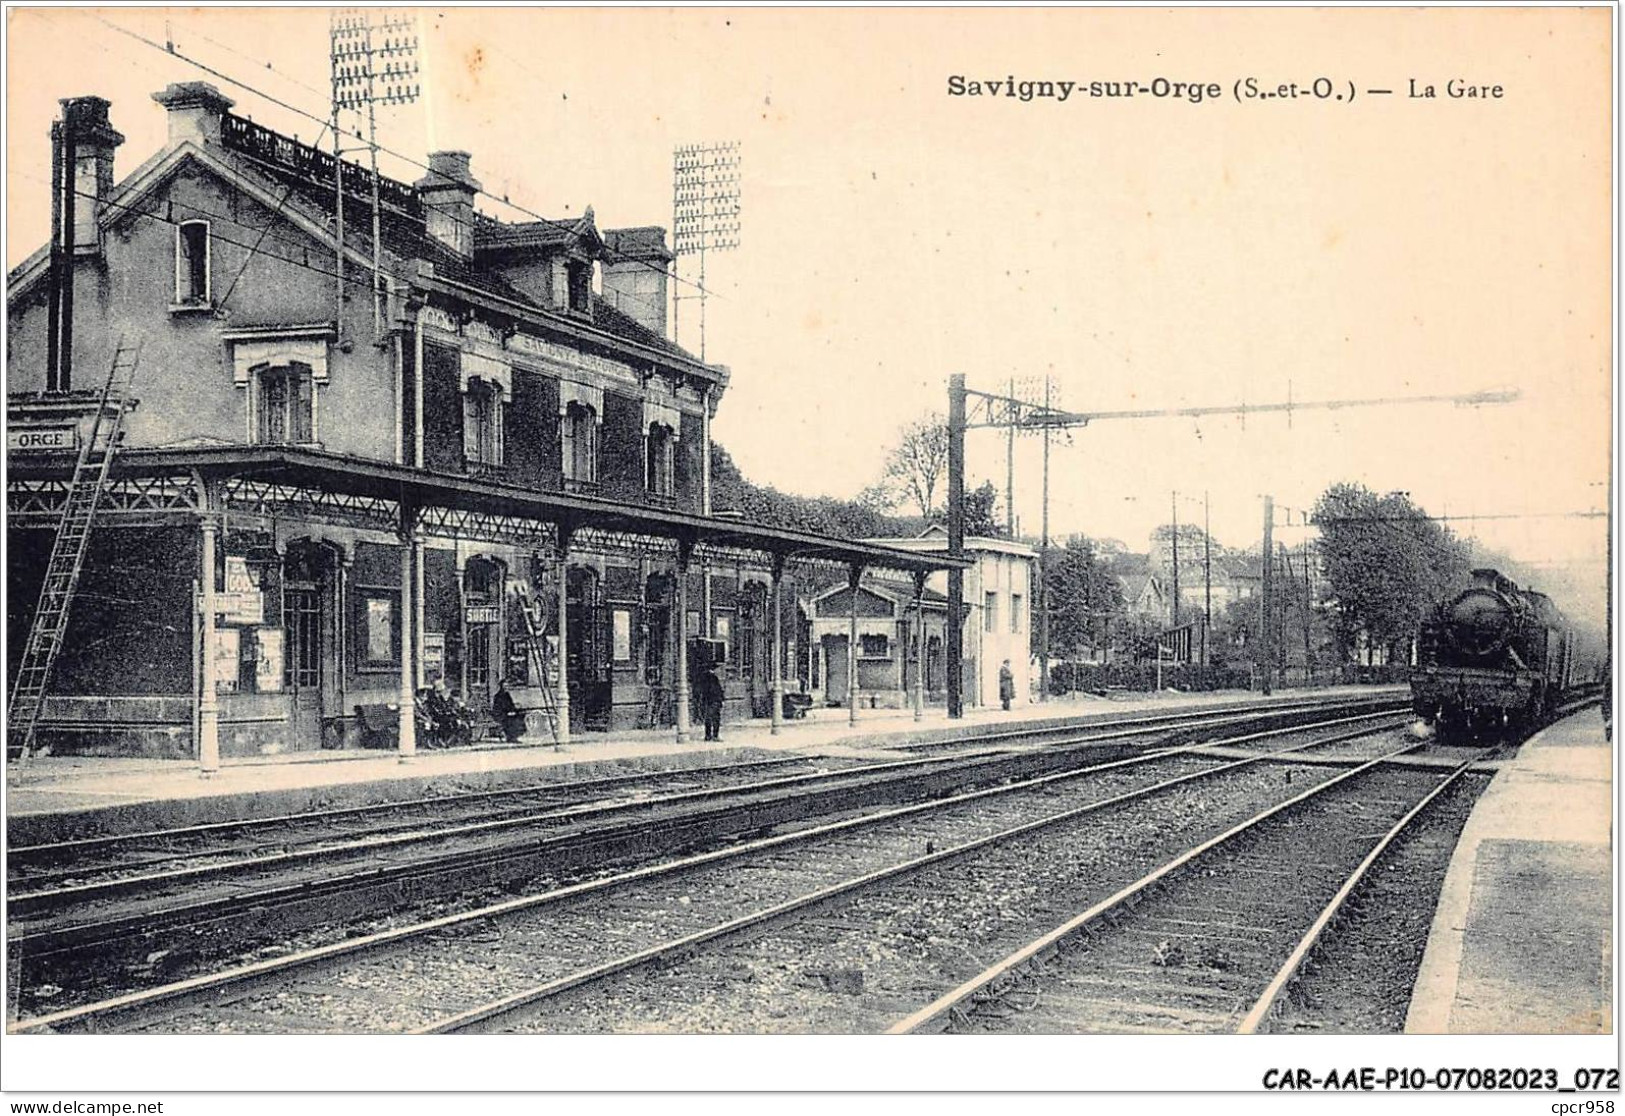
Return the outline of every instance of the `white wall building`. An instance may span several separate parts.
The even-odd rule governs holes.
[[[1025,704],[1032,700],[1031,634],[1037,552],[1032,547],[1013,540],[984,537],[966,537],[964,544],[965,554],[975,562],[965,573],[964,600],[969,609],[964,628],[964,700],[967,705],[999,706],[999,669],[1008,659],[1015,681],[1016,703]],[[934,525],[915,538],[869,540],[883,545],[920,552],[947,552],[947,529]],[[926,583],[929,589],[947,594],[947,573],[933,573]]]

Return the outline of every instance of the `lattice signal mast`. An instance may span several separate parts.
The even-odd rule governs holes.
[[[674,149],[673,255],[679,260],[686,255],[698,255],[699,288],[697,296],[700,306],[700,330],[699,355],[703,361],[706,350],[706,253],[737,249],[741,224],[740,170],[741,160],[739,141],[687,144]],[[678,306],[683,296],[673,293],[673,338],[680,344]]]
[[[330,17],[331,127],[334,134],[336,259],[337,289],[334,325],[342,329],[344,215],[343,184],[344,164],[340,112],[366,113],[366,146],[370,154],[372,229],[373,307],[375,336],[382,334],[379,179],[376,105],[402,105],[415,102],[420,96],[419,28],[415,11],[383,8],[336,9]]]

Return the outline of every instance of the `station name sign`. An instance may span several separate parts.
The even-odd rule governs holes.
[[[47,427],[12,427],[7,430],[7,450],[21,452],[45,452],[76,451],[79,447],[78,429],[74,426]]]

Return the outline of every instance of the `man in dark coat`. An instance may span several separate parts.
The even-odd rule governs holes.
[[[1003,710],[1009,711],[1011,707],[1011,702],[1015,695],[1014,678],[1009,659],[1003,661],[999,674],[999,693]]]
[[[724,694],[723,685],[717,675],[714,667],[709,667],[700,674],[697,685],[697,694],[702,720],[705,727],[705,741],[715,741],[720,739],[720,728]]]
[[[501,681],[491,703],[491,714],[501,728],[507,742],[518,742],[522,737],[526,728],[526,717],[524,712],[518,709],[512,695],[507,689],[506,682]]]

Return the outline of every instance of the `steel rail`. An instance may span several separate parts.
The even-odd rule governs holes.
[[[45,956],[62,954],[117,940],[126,936],[232,917],[244,911],[311,903],[330,895],[346,895],[403,881],[464,871],[478,871],[580,847],[604,846],[651,834],[667,834],[694,828],[717,814],[715,810],[647,820],[629,820],[616,826],[547,834],[531,841],[461,851],[418,860],[377,866],[311,881],[297,881],[149,910],[99,917],[87,922],[11,930],[7,941],[15,955]],[[1144,762],[1179,753],[1201,754],[1213,741],[1153,750],[1127,759],[1059,772],[1006,785],[1019,788],[1053,780],[1085,776],[1120,765]],[[1235,743],[1329,727],[1393,714],[1364,714],[1305,725],[1284,726],[1231,738]],[[760,808],[771,809],[774,803],[768,799]],[[738,804],[726,808],[737,812]]]
[[[1355,893],[1369,872],[1411,825],[1447,790],[1464,776],[1477,760],[1467,759],[1398,821],[1360,863],[1311,925],[1235,1031],[1239,1034],[1253,1034],[1275,1013],[1281,996],[1300,975],[1304,963],[1314,950],[1326,930],[1336,919],[1341,909]],[[1597,702],[1601,699],[1594,695],[1585,695],[1553,711],[1552,724]]]
[[[411,809],[442,807],[458,803],[535,794],[572,793],[688,775],[808,762],[809,756],[796,756],[590,779],[529,784],[525,786],[419,798],[186,826],[9,847],[6,860],[50,854],[74,855],[107,846],[145,841],[176,840],[216,832],[243,831]],[[1050,724],[969,735],[954,740],[927,742],[927,746],[983,745],[1005,741],[1103,729],[1107,730],[1167,724],[1201,726],[1254,716],[1379,703],[1398,699],[1389,695],[1361,695],[1339,699],[1301,700],[1110,719],[1091,724]],[[886,761],[896,765],[948,762],[963,756]],[[1056,744],[1083,742],[1081,738]],[[866,765],[879,769],[886,764]]]
[[[894,1024],[887,1034],[912,1034],[934,1025],[947,1023],[960,1012],[961,1006],[990,985],[1003,980],[1035,960],[1052,956],[1061,942],[1127,904],[1134,905],[1164,881],[1217,848],[1256,828],[1261,824],[1405,754],[1427,746],[1424,740],[1372,759],[1268,808],[1176,857],[978,973],[938,999]]]
[[[789,915],[798,913],[885,881],[967,855],[988,846],[1005,843],[1037,831],[1191,782],[1205,779],[1265,760],[1372,734],[1369,730],[1358,730],[1194,772],[1051,815],[836,883],[765,909],[729,921],[554,980],[440,1020],[409,1033],[420,1034],[453,1033],[580,987],[745,930],[761,928]]]
[[[1464,761],[1392,826],[1348,877],[1307,930],[1236,1029],[1237,1034],[1253,1034],[1275,1008],[1281,995],[1298,975],[1304,962],[1316,946],[1322,934],[1332,923],[1345,903],[1352,897],[1370,870],[1409,826],[1448,789],[1456,784],[1476,761],[1469,759]]]
[[[114,834],[8,847],[7,861],[48,856],[72,856],[111,846],[149,841],[172,841],[214,833],[302,824],[376,813],[383,814],[416,809],[429,809],[487,800],[523,796],[595,791],[619,786],[663,779],[810,762],[810,757],[800,754],[768,759],[641,772],[600,778],[524,784],[520,786],[396,800],[328,809],[204,823],[188,826]]]
[[[425,831],[421,822],[344,840],[313,840],[305,847],[279,853],[241,856],[231,860],[41,890],[16,892],[8,897],[12,915],[127,894],[152,887],[215,879],[372,852],[525,828],[547,822],[564,822],[641,813],[687,802],[738,800],[756,794],[821,783],[856,783],[870,777],[916,770],[950,770],[995,763],[1006,753],[985,751],[897,760],[831,771],[817,771],[727,786],[694,788],[627,802],[581,803],[539,813],[522,812]],[[1146,729],[1088,734],[1050,743],[1046,750],[1060,751],[1145,734]],[[1212,723],[1200,719],[1182,727],[1201,728],[1231,724],[1238,718],[1226,717]],[[210,855],[206,850],[177,854],[173,859],[196,859]],[[1350,719],[1370,719],[1393,715],[1388,711],[1353,715]],[[123,866],[111,865],[99,870],[113,872]]]
[[[1163,749],[1089,767],[883,810],[808,829],[747,842],[545,892],[257,962],[10,1023],[8,1033],[24,1033],[72,1025],[148,1009],[292,971],[360,955],[450,928],[505,916],[741,858],[768,850],[804,844],[833,835],[981,800],[1188,753],[1205,744]],[[1366,728],[1303,743],[1280,751],[1238,759],[1155,785],[1162,787],[1226,772],[1300,751],[1364,736],[1379,729]],[[1143,788],[1021,827],[1027,829],[1057,822],[1075,814],[1103,808],[1155,789]],[[1311,725],[1268,730],[1241,738],[1306,731],[1323,726]]]

